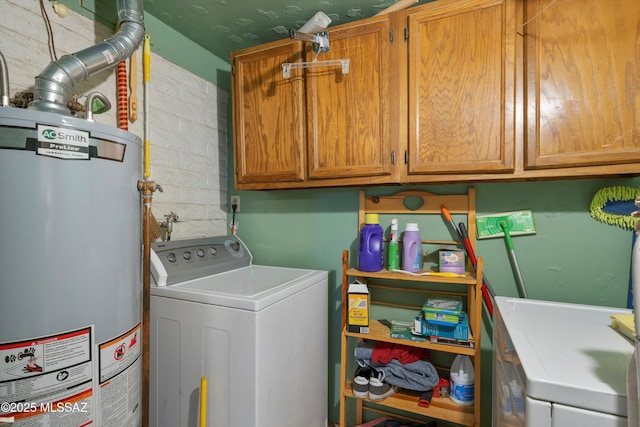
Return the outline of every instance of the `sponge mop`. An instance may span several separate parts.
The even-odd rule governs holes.
[[[535,224],[533,218],[532,210],[524,210],[481,216],[476,216],[476,222],[478,239],[491,238],[503,236],[504,237],[514,274],[521,296],[526,299],[528,297],[511,238],[512,235],[535,234]]]
[[[597,191],[593,197],[590,206],[590,213],[593,218],[603,223],[616,226],[628,230],[634,230],[638,221],[638,217],[633,215],[637,208],[636,202],[640,201],[640,188],[624,186],[613,186],[603,188]],[[628,308],[633,308],[633,286],[632,279],[630,278],[628,290],[627,305]],[[637,238],[637,233],[632,233],[632,248],[635,247],[635,242]]]
[[[640,188],[622,186],[604,187],[597,191],[592,199],[590,207],[590,213],[593,218],[601,222],[630,230],[634,229],[638,219],[630,215],[637,210],[635,203],[636,198],[640,197]]]

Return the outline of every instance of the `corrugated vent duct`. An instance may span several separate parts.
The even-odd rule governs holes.
[[[29,105],[28,109],[65,114],[71,114],[67,106],[67,92],[76,84],[87,79],[97,73],[109,68],[130,57],[140,44],[145,32],[144,23],[143,0],[117,0],[118,12],[119,31],[100,43],[71,55],[66,55],[48,65],[36,78],[35,84],[34,99]]]

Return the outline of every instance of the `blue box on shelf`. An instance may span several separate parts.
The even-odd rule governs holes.
[[[469,340],[469,327],[467,314],[463,311],[459,316],[460,320],[457,324],[445,323],[442,322],[436,323],[428,321],[423,317],[420,322],[421,329],[420,333],[425,336],[435,336],[465,341]]]

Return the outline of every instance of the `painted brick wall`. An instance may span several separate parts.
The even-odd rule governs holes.
[[[155,192],[151,211],[159,222],[164,222],[164,216],[174,211],[179,217],[179,222],[174,225],[172,239],[226,234],[227,166],[227,115],[228,93],[153,53],[151,57],[149,129],[151,179],[162,186],[164,192]],[[0,0],[0,50],[7,61],[11,98],[18,92],[33,91],[36,76],[52,61],[49,51],[47,31],[38,0]],[[52,28],[57,58],[77,52],[109,37],[113,31],[71,10],[64,19],[55,14],[49,1],[44,1]],[[84,104],[88,92],[99,91],[111,101],[112,108],[109,112],[93,116],[96,122],[117,126],[116,76],[114,68],[99,73],[76,85],[69,95]],[[129,123],[129,130],[144,140],[143,88],[142,75],[142,47],[137,51],[139,118],[135,123]]]

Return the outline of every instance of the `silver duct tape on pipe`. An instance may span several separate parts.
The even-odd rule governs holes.
[[[67,93],[76,84],[99,72],[109,68],[130,57],[140,44],[145,32],[143,18],[143,0],[118,0],[118,19],[120,23],[119,31],[100,43],[71,55],[66,55],[48,65],[46,69],[36,77],[34,99],[29,105],[28,109],[65,114],[71,114],[67,106]]]
[[[0,106],[9,106],[9,81],[7,63],[1,51],[0,54]]]

